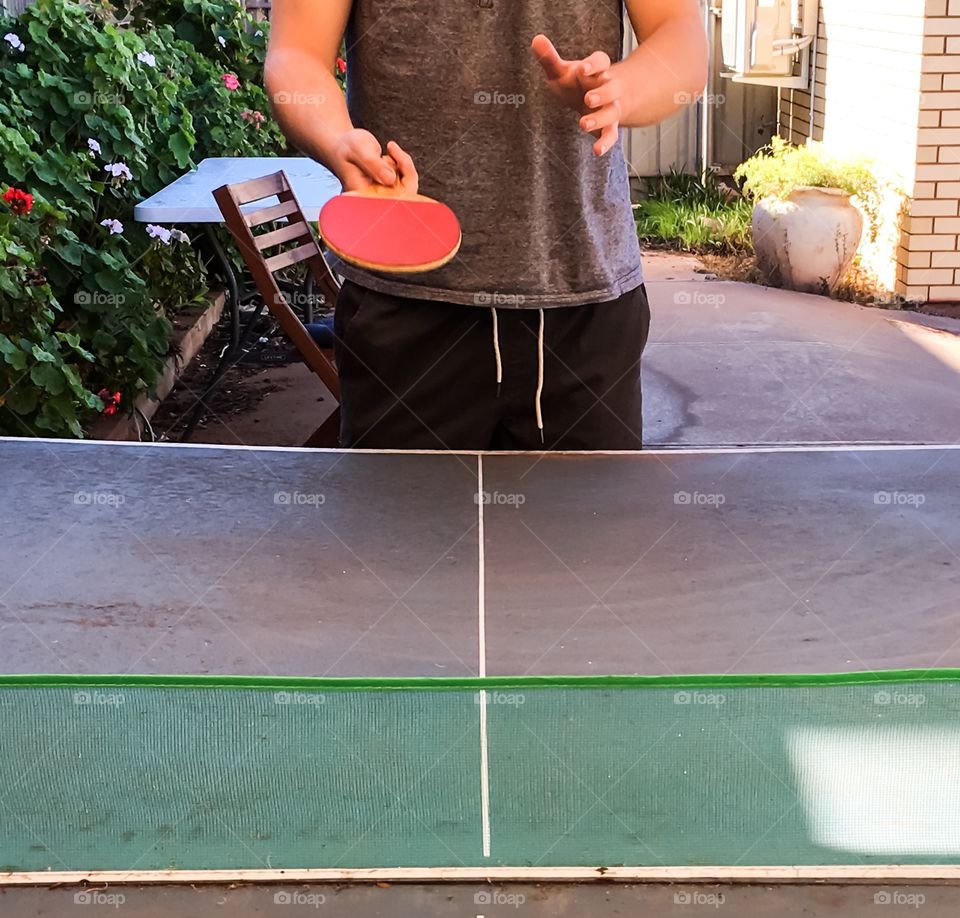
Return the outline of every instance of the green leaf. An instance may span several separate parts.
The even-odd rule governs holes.
[[[58,333],[57,337],[62,341],[75,353],[83,359],[90,362],[95,362],[96,359],[94,354],[81,345],[79,336],[65,333]],[[71,369],[68,367],[64,367],[64,371]]]
[[[17,297],[22,293],[22,288],[20,279],[16,277],[13,271],[5,269],[0,272],[0,291],[7,294],[12,298]]]
[[[5,336],[0,335],[0,351],[3,355],[5,362],[15,370],[24,370],[27,366],[27,356],[15,343]]]
[[[36,360],[42,363],[57,363],[57,356],[36,344],[32,344],[30,352]]]
[[[83,246],[77,242],[70,241],[57,247],[55,252],[69,264],[77,266],[81,265],[88,247]]]
[[[55,168],[54,164],[50,161],[49,156],[38,161],[34,167],[34,171],[37,177],[41,181],[50,185],[57,185],[59,180],[59,175]]]
[[[168,142],[168,147],[176,159],[178,165],[182,168],[188,168],[192,166],[190,154],[193,147],[193,141],[184,134],[182,130],[176,133],[171,135]]]
[[[66,117],[71,111],[71,106],[66,99],[57,93],[51,93],[49,101],[51,107],[56,114],[62,117]]]
[[[39,399],[39,390],[22,381],[5,394],[4,405],[18,415],[27,415],[36,409]]]
[[[61,394],[65,388],[65,382],[63,374],[60,368],[49,363],[41,363],[32,368],[30,374],[31,381],[44,389],[48,395],[55,396]]]
[[[110,270],[101,270],[94,273],[94,279],[100,288],[108,293],[117,294],[121,293],[126,289],[126,285],[124,277],[120,276],[115,272]],[[97,311],[103,311],[102,308]]]
[[[94,351],[98,353],[109,353],[113,352],[117,344],[117,339],[112,335],[99,328],[94,334],[91,345]]]

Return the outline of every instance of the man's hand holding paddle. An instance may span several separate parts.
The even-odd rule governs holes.
[[[332,152],[331,165],[344,186],[344,192],[326,203],[319,214],[318,229],[328,248],[346,261],[363,268],[389,273],[415,273],[437,269],[454,257],[460,246],[461,232],[458,220],[448,206],[418,193],[419,178],[411,156],[394,141],[388,142],[386,154],[373,133],[360,129],[350,129],[340,137]]]
[[[377,185],[393,188],[400,195],[417,195],[419,185],[419,177],[411,156],[394,141],[388,141],[386,154],[376,137],[367,130],[352,128],[341,135],[333,150],[331,166],[340,179],[345,191],[360,192],[370,190],[372,186]]]

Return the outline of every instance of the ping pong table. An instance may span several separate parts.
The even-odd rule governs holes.
[[[373,452],[2,440],[0,498],[8,524],[0,549],[0,671],[7,673],[453,678],[534,675],[821,673],[960,667],[960,448],[953,446],[656,450],[627,454],[498,454]],[[200,890],[110,887],[84,903],[113,914],[119,892],[135,914],[206,914],[221,899],[239,914],[304,914],[335,905],[342,914],[505,914],[521,905],[528,914],[620,914],[639,905],[659,914],[680,906],[737,904],[755,914],[857,914],[873,907],[946,909],[953,900],[950,888],[915,883],[955,877],[949,857],[943,870],[894,873],[853,865],[844,876],[862,885],[817,886],[839,872],[801,871],[802,891],[763,890],[764,883],[789,881],[790,871],[745,872],[758,886],[683,885],[684,880],[725,879],[695,870],[663,870],[642,887],[611,870],[618,885],[571,885],[555,872],[447,872],[445,884],[298,886],[296,876],[272,876],[274,886]],[[1,899],[22,914],[56,914],[76,889],[5,888]],[[484,876],[518,881],[504,886],[483,884]],[[386,872],[383,882],[417,878]]]

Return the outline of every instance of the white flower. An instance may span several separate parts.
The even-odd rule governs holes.
[[[263,34],[264,33],[260,30],[258,30],[255,32],[255,36],[257,37],[261,37]]]
[[[137,60],[151,67],[156,67],[156,61],[155,56],[151,53],[146,51],[142,51],[137,54]]]
[[[121,161],[116,163],[112,163],[105,166],[105,171],[112,175],[115,178],[119,178],[125,180],[132,180],[133,177],[127,165]]]
[[[165,245],[169,245],[171,238],[171,231],[161,226],[153,224],[148,224],[146,227],[146,232],[148,236],[158,239]]]
[[[182,231],[177,229],[173,229],[175,230],[170,231],[170,235],[173,240],[177,242],[184,243],[189,243],[190,239],[188,235]]]
[[[25,50],[25,46],[19,37],[15,34],[11,32],[4,35],[4,40],[8,42],[14,50],[21,51]]]
[[[106,219],[101,221],[100,225],[106,227],[110,232],[110,234],[121,234],[123,231],[123,225],[119,220],[113,219]]]
[[[226,39],[222,36],[218,36],[217,40],[222,47],[226,47],[227,43]]]
[[[98,155],[101,151],[101,147],[98,141],[92,138],[88,138],[87,143],[89,150],[93,153]]]

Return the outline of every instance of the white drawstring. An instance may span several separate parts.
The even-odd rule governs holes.
[[[538,381],[535,400],[535,408],[537,424],[541,438],[541,443],[544,443],[544,435],[541,405],[541,401],[544,379],[544,312],[542,308],[539,309],[538,357]]]
[[[539,307],[539,323],[537,351],[538,355],[538,363],[537,386],[535,397],[535,411],[537,426],[540,431],[541,443],[545,443],[541,401],[544,382],[544,310]],[[500,349],[498,325],[498,315],[495,307],[491,306],[494,350],[496,365],[496,378],[498,390],[498,396],[502,380],[502,362]]]
[[[498,395],[502,379],[502,365],[499,341],[498,328],[498,319],[496,307],[491,306],[492,317],[493,321],[493,335],[494,351],[496,363],[496,380],[498,388]]]

